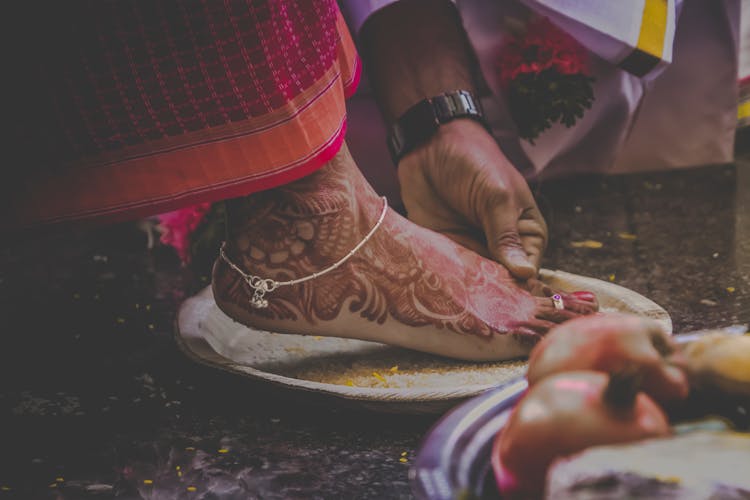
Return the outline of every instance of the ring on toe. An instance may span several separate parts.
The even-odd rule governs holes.
[[[561,295],[559,294],[555,294],[551,296],[551,299],[556,310],[564,310],[565,308],[564,302]]]

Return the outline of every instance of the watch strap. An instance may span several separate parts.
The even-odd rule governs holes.
[[[440,125],[458,118],[469,118],[477,120],[486,127],[483,117],[483,113],[479,101],[471,92],[464,90],[457,90],[420,101],[408,109],[393,125],[387,139],[388,149],[396,166],[403,156],[420,144],[428,140],[438,129]]]

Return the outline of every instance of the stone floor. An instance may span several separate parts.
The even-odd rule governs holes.
[[[90,231],[68,231],[5,242],[0,251],[0,316],[4,322],[0,370],[0,499],[174,498],[410,498],[407,470],[421,439],[436,418],[367,413],[262,387],[191,363],[177,351],[171,336],[175,309],[184,298],[207,284],[207,265],[184,270],[167,248],[146,249],[145,235],[131,224]],[[708,326],[750,323],[750,163],[706,168],[681,172],[605,178],[594,177],[545,183],[536,192],[551,229],[551,243],[544,266],[610,280],[649,296],[670,311],[677,333]],[[600,241],[601,248],[578,247],[576,241]]]

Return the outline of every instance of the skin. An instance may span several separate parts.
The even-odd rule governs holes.
[[[682,348],[682,352],[685,356],[688,376],[696,389],[702,392],[708,392],[743,398],[750,398],[750,335],[737,336],[718,331],[687,343]]]
[[[560,372],[578,370],[592,370],[610,373],[620,372],[627,367],[636,369],[643,378],[644,391],[660,403],[665,404],[687,398],[689,385],[685,370],[685,359],[669,335],[665,333],[657,322],[636,316],[622,315],[597,315],[571,321],[555,328],[536,346],[531,355],[527,376],[530,385],[536,384],[545,378]]]
[[[507,425],[496,440],[493,452],[493,464],[504,498],[536,498],[541,496],[547,470],[556,458],[571,455],[591,446],[629,442],[652,437],[668,436],[671,432],[668,420],[658,405],[644,393],[637,393],[629,406],[613,408],[603,398],[610,377],[606,374],[590,371],[575,371],[550,376],[531,388],[514,410]]]
[[[410,222],[389,210],[382,225],[365,245],[336,270],[300,284],[281,287],[265,295],[270,305],[263,310],[250,307],[251,287],[220,258],[214,266],[213,288],[217,304],[231,317],[246,325],[279,332],[347,337],[377,341],[461,359],[482,360],[508,359],[527,355],[533,345],[555,324],[596,310],[595,302],[564,294],[566,310],[555,311],[549,290],[538,284],[520,285],[502,265],[480,256],[445,237]],[[229,258],[248,273],[281,281],[310,275],[337,262],[361,241],[379,217],[384,203],[364,180],[345,146],[339,154],[318,172],[293,183],[231,202],[228,207],[230,231],[227,247]]]
[[[517,279],[528,279],[536,275],[547,241],[547,227],[526,182],[502,152],[489,132],[472,119],[458,119],[442,126],[432,138],[403,157],[397,166],[402,196],[410,220],[445,235],[483,255],[488,256],[503,264]],[[369,18],[361,32],[362,50],[371,83],[386,122],[389,126],[410,107],[421,100],[459,89],[469,90],[478,95],[476,58],[469,44],[455,8],[449,1],[404,0],[379,10]]]

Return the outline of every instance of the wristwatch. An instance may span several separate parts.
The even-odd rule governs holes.
[[[430,138],[438,129],[440,125],[455,119],[464,117],[474,119],[487,128],[479,101],[471,92],[464,90],[457,90],[420,101],[407,110],[396,122],[392,127],[387,139],[388,147],[394,164],[398,165],[399,160],[407,153]]]

